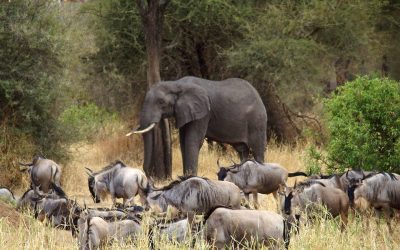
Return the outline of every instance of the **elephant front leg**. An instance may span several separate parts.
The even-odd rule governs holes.
[[[183,161],[184,175],[197,175],[197,171],[199,152],[204,140],[206,133],[208,122],[208,117],[207,117],[191,122],[183,126],[180,130],[180,137],[182,156]]]

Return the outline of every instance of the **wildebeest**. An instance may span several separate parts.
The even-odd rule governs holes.
[[[354,183],[359,181],[367,176],[374,174],[378,172],[372,171],[366,171],[359,169],[355,169],[353,170],[349,170],[343,173],[338,174],[326,175],[314,175],[309,177],[309,179],[313,180],[317,179],[320,183],[322,183],[326,186],[338,188],[347,193],[350,185]]]
[[[16,200],[13,193],[12,192],[12,191],[7,188],[0,188],[0,200],[2,200],[8,202],[14,202],[12,203],[16,202]]]
[[[53,183],[60,187],[61,167],[53,161],[49,159],[46,159],[40,156],[35,156],[32,162],[28,164],[22,163],[18,163],[23,166],[28,166],[28,172],[30,175],[32,188],[38,187],[46,193],[50,191],[51,187],[51,183]]]
[[[218,249],[222,249],[226,246],[230,246],[233,244],[242,244],[246,242],[250,244],[253,239],[256,243],[264,244],[270,247],[278,247],[280,242],[285,244],[285,247],[288,248],[290,237],[291,223],[286,220],[280,215],[272,211],[254,210],[234,210],[223,207],[217,207],[212,209],[204,216],[205,226],[205,230],[204,232],[206,240]]]
[[[125,220],[110,222],[108,222],[103,219],[99,217],[92,217],[86,212],[82,212],[80,217],[78,221],[79,233],[79,245],[80,249],[84,250],[93,249],[97,249],[103,247],[112,240],[116,240],[120,241],[129,239],[129,238],[133,239],[140,233],[141,229],[140,222],[133,220]]]
[[[359,182],[354,183],[350,186],[349,190],[350,204],[356,207],[360,199],[367,201],[369,206],[383,211],[386,217],[390,232],[391,229],[389,217],[392,209],[400,210],[400,182],[395,174],[382,172],[375,174],[371,174],[367,176]]]
[[[308,181],[299,184],[292,189],[288,188],[284,201],[284,213],[287,215],[294,216],[298,219],[304,212],[309,216],[316,212],[322,206],[326,207],[328,213],[332,215],[332,217],[336,217],[340,215],[341,221],[341,229],[344,230],[348,221],[349,199],[346,193],[339,189],[338,188],[328,187],[317,181]]]
[[[49,193],[45,193],[39,189],[39,187],[32,188],[32,187],[25,191],[21,198],[17,200],[17,210],[29,210],[34,211],[37,201],[44,197],[54,199],[58,199],[66,196],[65,192],[59,187],[53,183],[49,183],[51,188]]]
[[[37,218],[41,221],[44,221],[44,219],[48,219],[53,227],[69,230],[71,229],[72,234],[74,237],[77,230],[78,222],[79,217],[82,210],[76,201],[69,199],[63,190],[59,187],[52,183],[53,192],[46,194],[39,190],[35,190],[37,196],[32,198],[34,205],[35,218]]]
[[[154,233],[157,228],[158,233],[159,237],[164,236],[170,241],[179,243],[183,242],[191,236],[193,237],[192,245],[194,242],[195,237],[194,234],[198,233],[200,229],[201,223],[193,223],[195,222],[190,223],[188,218],[179,218],[175,219],[169,220],[168,221],[164,219],[160,220],[156,220],[150,225],[149,230],[149,249],[161,249],[159,248],[155,248],[155,237]]]
[[[150,187],[148,198],[150,205],[154,207],[156,205],[160,207],[164,213],[167,209],[167,206],[170,205],[185,213],[204,213],[208,211],[213,207],[220,205],[239,209],[241,200],[240,194],[240,190],[234,183],[223,181],[211,180],[206,178],[190,176],[179,177],[179,179],[160,189],[154,189],[154,187]]]
[[[279,210],[278,193],[279,191],[283,191],[286,186],[287,177],[302,176],[307,176],[307,174],[300,172],[290,173],[282,166],[276,163],[267,163],[261,164],[253,160],[249,160],[241,164],[235,164],[230,167],[220,167],[218,161],[217,163],[219,167],[218,178],[220,180],[224,180],[236,184],[244,193],[247,201],[249,202],[249,194],[252,193],[255,208],[259,208],[258,197],[258,193],[265,194],[273,194],[277,202]]]
[[[120,209],[116,209],[98,208],[89,208],[88,207],[87,212],[91,217],[99,217],[109,222],[120,220],[129,219],[141,219],[142,214],[143,210],[139,211],[134,209],[123,209],[125,210]]]
[[[88,180],[89,189],[95,202],[99,203],[101,199],[104,199],[108,192],[111,194],[114,208],[116,204],[116,198],[123,198],[123,202],[124,206],[134,203],[134,197],[139,194],[142,205],[147,205],[146,199],[148,183],[147,179],[144,173],[139,169],[128,167],[122,161],[117,161],[95,173],[91,170],[87,168],[89,172],[86,173],[89,175]]]

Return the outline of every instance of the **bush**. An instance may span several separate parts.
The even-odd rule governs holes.
[[[327,148],[327,155],[330,168],[338,168],[342,170],[346,168],[360,168],[368,170],[373,170],[400,171],[400,86],[398,82],[392,80],[369,77],[364,76],[356,79],[339,88],[337,92],[329,99],[325,102],[325,109],[327,117],[327,127],[329,132],[329,136]]]
[[[100,108],[94,104],[90,103],[91,104],[79,105],[75,105],[71,106],[62,112],[59,118],[60,125],[63,129],[64,133],[69,137],[70,142],[75,142],[83,139],[85,140],[89,140],[93,139],[93,136],[99,133],[99,132],[105,125],[117,120],[116,114],[112,114]]]

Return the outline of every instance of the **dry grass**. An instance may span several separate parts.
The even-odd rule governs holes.
[[[351,220],[347,229],[344,233],[340,232],[337,220],[328,220],[320,219],[315,223],[302,226],[299,235],[293,235],[289,249],[400,249],[400,240],[396,236],[400,232],[399,228],[395,226],[395,233],[391,236],[388,232],[387,226],[382,222],[378,225],[372,221],[369,227],[365,225],[366,218]],[[140,139],[134,138],[127,139],[123,136],[114,136],[107,139],[103,138],[94,144],[77,144],[72,147],[74,157],[72,161],[63,168],[63,175],[62,183],[64,188],[71,198],[76,198],[81,205],[84,201],[88,206],[94,206],[87,188],[87,178],[84,167],[88,166],[95,170],[103,167],[108,163],[117,159],[121,159],[129,165],[137,167],[142,164],[140,149],[136,155],[132,153],[135,147],[142,147]],[[23,219],[11,221],[0,217],[0,243],[3,249],[77,249],[77,244],[68,231],[56,230],[34,220],[27,216],[23,215]],[[268,162],[277,162],[284,166],[291,172],[305,169],[302,161],[304,152],[302,147],[277,146],[273,144],[269,146],[266,153]],[[214,179],[216,179],[217,166],[216,162],[219,157],[223,165],[229,165],[231,158],[238,160],[234,152],[228,151],[225,156],[218,152],[209,150],[205,143],[201,151],[199,161],[199,175]],[[131,249],[133,244],[137,249],[148,249],[148,237],[142,234],[136,242],[120,243],[114,243],[109,249]],[[162,249],[190,249],[190,239],[184,244],[174,244],[161,237],[155,244]],[[182,174],[182,168],[180,152],[176,144],[173,151],[173,173],[174,177]],[[262,209],[276,210],[276,203],[271,195],[261,195],[260,199]],[[198,240],[194,249],[205,249],[209,248],[203,240]],[[290,178],[289,185],[293,185],[295,178]],[[101,206],[110,206],[110,201]],[[127,149],[132,151],[126,154]]]

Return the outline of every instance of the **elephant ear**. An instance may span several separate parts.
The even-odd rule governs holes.
[[[178,98],[175,105],[175,114],[176,124],[177,128],[180,128],[187,123],[196,120],[200,119],[207,115],[210,111],[210,103],[209,98],[207,93],[204,89],[199,86],[192,84],[188,83],[183,89]]]

